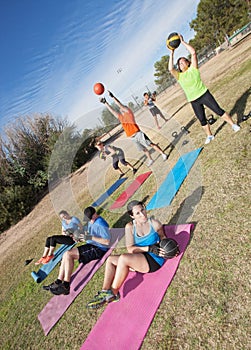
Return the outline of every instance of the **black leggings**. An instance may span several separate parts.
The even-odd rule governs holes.
[[[55,247],[56,247],[57,242],[59,244],[71,245],[74,244],[74,240],[69,236],[61,235],[56,235],[48,237],[47,237],[45,245],[45,247],[49,248],[50,246]]]
[[[217,102],[211,93],[210,93],[208,89],[202,96],[197,99],[193,101],[191,101],[191,104],[196,116],[199,120],[202,126],[208,125],[207,124],[207,120],[206,118],[204,105],[206,106],[219,116],[222,116],[225,112],[218,104]]]

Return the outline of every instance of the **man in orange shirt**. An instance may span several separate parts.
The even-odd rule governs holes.
[[[163,151],[158,145],[153,143],[148,137],[147,135],[142,132],[137,124],[133,113],[130,108],[124,105],[109,91],[108,92],[110,97],[114,100],[115,104],[119,107],[120,111],[117,111],[107,102],[105,98],[100,98],[100,102],[105,104],[109,111],[117,118],[118,118],[126,134],[126,136],[131,138],[136,144],[137,148],[145,153],[148,159],[148,166],[151,166],[153,164],[153,160],[147,147],[151,147],[162,155],[163,160],[167,160],[167,155]]]

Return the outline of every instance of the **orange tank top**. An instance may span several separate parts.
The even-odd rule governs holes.
[[[127,137],[129,137],[140,131],[139,127],[136,123],[135,118],[133,113],[129,108],[128,111],[123,113],[124,114],[119,114],[118,118],[121,123],[123,128],[125,132]]]

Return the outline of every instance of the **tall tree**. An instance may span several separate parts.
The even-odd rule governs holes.
[[[155,80],[156,85],[162,90],[173,84],[175,81],[168,69],[169,56],[167,55],[161,57],[160,61],[155,62],[154,66],[156,71],[155,70],[154,76],[158,78]]]
[[[195,38],[190,41],[190,44],[194,46],[198,51],[206,46],[211,46],[216,47],[225,40],[225,35],[231,36],[233,32],[248,23],[249,19],[248,14],[248,2],[243,0],[201,0],[197,8],[197,17],[190,22],[190,27],[196,32]]]

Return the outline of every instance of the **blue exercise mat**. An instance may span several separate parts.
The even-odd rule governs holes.
[[[164,207],[169,205],[186,177],[202,149],[203,148],[199,148],[195,150],[185,154],[180,157],[177,162],[173,168],[168,174],[166,178],[152,198],[146,207],[147,210],[150,210]]]
[[[48,275],[56,266],[61,260],[64,253],[74,247],[76,243],[72,244],[74,245],[61,245],[54,253],[54,257],[53,259],[49,261],[49,263],[42,265],[42,266],[37,272],[33,271],[32,270],[31,275],[35,281],[35,282],[40,283],[45,279]]]
[[[128,179],[126,178],[123,178],[119,179],[104,193],[93,203],[92,204],[91,206],[96,207],[102,204],[117,188]]]

